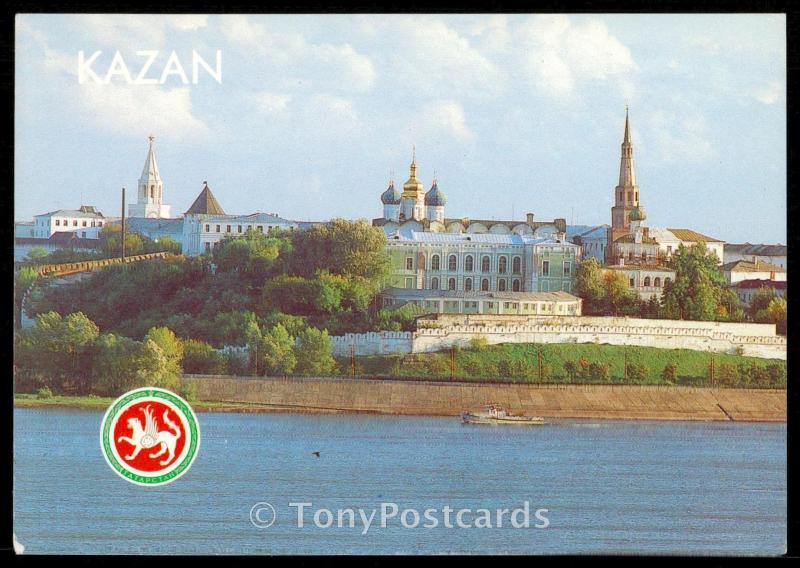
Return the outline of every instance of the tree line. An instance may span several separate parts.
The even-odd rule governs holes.
[[[586,315],[623,316],[685,320],[741,322],[747,320],[763,323],[775,323],[778,333],[786,334],[787,306],[785,298],[778,297],[771,288],[762,288],[755,295],[749,307],[745,308],[736,294],[727,284],[718,266],[716,254],[707,248],[703,242],[690,247],[680,245],[667,263],[667,267],[675,271],[675,278],[665,283],[660,298],[654,297],[647,301],[642,301],[628,283],[623,271],[604,269],[593,257],[584,261],[577,267],[575,293],[584,300],[582,312]]]

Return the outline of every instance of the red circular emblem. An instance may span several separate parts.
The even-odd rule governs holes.
[[[145,472],[158,472],[167,468],[181,455],[187,439],[185,426],[177,413],[169,406],[159,401],[146,400],[131,405],[119,415],[114,429],[113,442],[117,452],[131,468]]]

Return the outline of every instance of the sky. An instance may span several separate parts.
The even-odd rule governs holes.
[[[19,15],[16,22],[15,157],[15,220],[25,220],[54,209],[93,205],[109,216],[119,216],[121,186],[133,197],[152,133],[166,201],[177,215],[188,209],[206,179],[226,213],[272,212],[293,220],[321,220],[337,217],[372,219],[383,215],[379,197],[391,179],[404,183],[415,146],[419,179],[429,188],[435,174],[447,199],[446,216],[490,219],[565,218],[569,224],[608,224],[618,173],[626,104],[629,108],[640,196],[651,227],[689,228],[729,242],[786,243],[786,82],[785,17],[781,15],[620,15],[212,15]],[[79,79],[79,54],[87,58],[101,50],[90,70],[104,78],[117,51],[132,80],[117,72],[105,83]],[[217,51],[221,58],[220,82],[200,67],[196,83],[191,78],[193,50],[214,69]],[[150,57],[140,51],[159,51],[143,77],[155,85],[133,81]],[[175,60],[186,70],[188,85],[177,73],[161,74],[176,69]]]

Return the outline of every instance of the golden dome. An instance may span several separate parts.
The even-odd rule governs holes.
[[[417,168],[415,156],[415,147],[412,156],[412,161],[410,167],[410,176],[403,186],[403,194],[411,194],[415,197],[419,194],[424,193],[424,186],[416,177],[416,172]]]

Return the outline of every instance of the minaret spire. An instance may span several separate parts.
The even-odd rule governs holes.
[[[633,154],[633,146],[631,141],[630,132],[628,107],[626,105],[626,115],[625,122],[624,137],[621,149],[621,158],[619,182],[619,187],[626,188],[632,188],[636,183]]]
[[[625,123],[624,138],[623,143],[631,143],[629,127],[629,109],[627,104],[625,108],[626,112]]]

